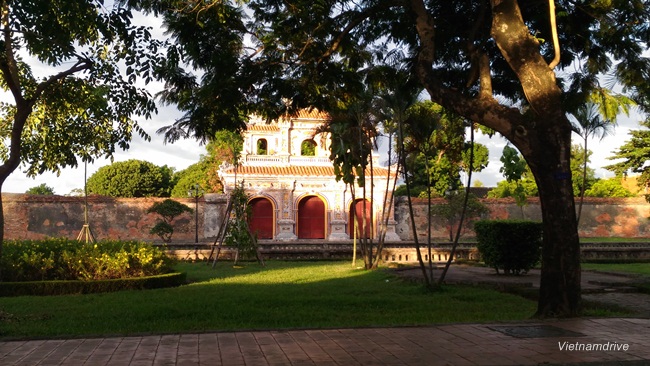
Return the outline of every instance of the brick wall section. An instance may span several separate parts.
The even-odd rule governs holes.
[[[45,196],[16,194],[2,194],[3,199],[6,239],[35,239],[60,236],[76,238],[84,223],[84,197]],[[160,242],[159,238],[148,233],[158,218],[157,214],[146,214],[147,209],[163,198],[115,198],[92,196],[88,199],[90,225],[97,239],[130,239]],[[600,199],[590,198],[585,200],[579,230],[582,237],[637,237],[650,238],[650,205],[642,198],[618,199]],[[221,222],[226,201],[224,195],[211,195],[199,199],[199,241],[210,242],[216,235]],[[487,199],[482,201],[490,208],[489,219],[521,219],[541,220],[539,201],[531,198],[523,210],[510,199]],[[398,198],[395,206],[396,231],[402,240],[412,240],[407,202],[405,198]],[[194,242],[194,213],[182,215],[175,219],[173,242]],[[419,239],[426,240],[426,199],[414,199],[414,209]],[[432,223],[433,239],[448,240],[450,225],[435,217]],[[473,236],[470,222],[464,226],[463,237],[468,238]],[[195,201],[189,197],[176,200],[193,208]],[[444,200],[434,199],[434,204],[440,204]]]
[[[579,232],[582,237],[599,237],[650,238],[650,205],[641,197],[634,198],[585,198],[579,228]],[[533,198],[529,199],[527,205],[522,208],[516,205],[512,198],[505,199],[484,199],[480,200],[490,209],[489,219],[524,219],[541,221],[541,207],[538,199]],[[406,197],[399,197],[396,201],[395,213],[396,231],[402,240],[412,240],[410,217]],[[414,213],[419,240],[426,240],[427,224],[426,216],[427,208],[427,199],[413,199]],[[449,240],[449,233],[450,225],[442,219],[434,218],[432,222],[432,238]],[[466,238],[474,236],[472,228],[472,219],[463,226],[462,237]],[[433,204],[443,203],[444,199],[434,199]]]
[[[5,223],[5,239],[38,239],[48,237],[61,237],[76,238],[84,225],[84,197],[26,195],[22,194],[2,194]],[[99,196],[89,196],[88,201],[90,226],[97,239],[113,239],[155,241],[160,241],[158,236],[149,234],[150,229],[155,225],[159,217],[156,213],[147,214],[147,210],[156,202],[164,200],[163,198],[114,198]],[[173,223],[174,228],[173,241],[194,241],[195,233],[194,213],[185,213],[176,218]],[[202,198],[199,202],[199,236],[202,237],[203,209]],[[176,199],[194,209],[195,204],[194,199]]]

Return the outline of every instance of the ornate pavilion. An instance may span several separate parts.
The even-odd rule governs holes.
[[[383,210],[383,201],[389,176],[386,168],[378,167],[377,157],[373,155],[374,200],[368,196],[365,202],[359,196],[354,203],[345,183],[336,181],[332,163],[329,159],[330,137],[324,134],[316,134],[316,129],[328,119],[328,114],[314,110],[303,110],[295,116],[267,123],[260,118],[250,117],[244,136],[244,144],[239,166],[236,171],[232,165],[225,164],[220,167],[219,175],[226,193],[238,184],[243,183],[245,189],[250,196],[251,217],[249,223],[252,230],[257,233],[258,239],[268,239],[285,241],[299,239],[323,239],[331,241],[346,241],[354,237],[354,211],[357,215],[360,229],[357,235],[363,233],[367,236],[377,237]],[[400,241],[395,229],[392,208],[387,208],[390,217],[387,227],[386,241]],[[366,223],[362,222],[364,206],[366,210]],[[367,192],[370,192],[370,179],[367,179]],[[360,196],[361,189],[357,187],[356,192]]]

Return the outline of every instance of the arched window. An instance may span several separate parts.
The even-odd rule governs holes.
[[[311,139],[307,140],[304,140],[301,145],[301,155],[304,156],[315,156],[316,148],[317,145],[315,141]]]
[[[267,155],[268,153],[268,147],[267,140],[265,139],[259,139],[257,142],[257,155]]]

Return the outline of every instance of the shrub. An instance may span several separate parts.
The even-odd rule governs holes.
[[[96,281],[83,281],[79,280],[65,281],[56,280],[52,281],[18,282],[0,282],[0,297],[19,296],[39,296],[96,293],[112,292],[126,290],[139,290],[180,286],[186,283],[186,273],[169,273],[160,275],[134,278],[113,279]]]
[[[539,262],[541,253],[542,224],[537,222],[518,220],[482,220],[475,222],[474,227],[478,241],[477,247],[486,265],[495,268],[497,274],[501,268],[506,274],[516,274],[525,273],[532,268]]]
[[[164,251],[147,243],[132,241],[104,241],[97,243],[86,243],[74,240],[64,239],[47,239],[35,241],[5,241],[3,249],[3,255],[0,261],[2,271],[3,281],[38,281],[61,280],[97,280],[148,276],[171,272],[173,261]]]

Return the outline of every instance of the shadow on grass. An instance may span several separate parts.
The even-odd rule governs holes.
[[[424,325],[455,322],[494,322],[526,319],[534,313],[534,303],[517,296],[469,286],[447,286],[444,291],[432,293],[418,285],[407,283],[383,271],[368,271],[352,269],[349,263],[317,262],[269,262],[266,268],[255,263],[247,264],[242,268],[233,270],[231,262],[225,262],[213,270],[204,263],[188,264],[188,277],[198,282],[176,288],[77,296],[55,296],[43,298],[23,297],[0,300],[0,309],[4,315],[0,321],[0,337],[4,339],[74,337],[195,332],[229,330],[354,327],[409,325]]]

